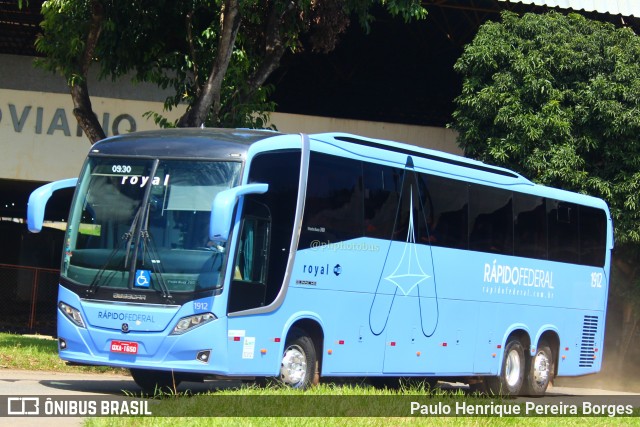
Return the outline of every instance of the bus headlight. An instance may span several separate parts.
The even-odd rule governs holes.
[[[78,327],[85,328],[85,324],[82,316],[79,310],[63,302],[59,302],[58,307],[62,313]]]
[[[204,314],[199,314],[185,317],[180,319],[177,323],[170,335],[179,335],[209,322],[218,319],[215,315],[211,313],[202,313]]]

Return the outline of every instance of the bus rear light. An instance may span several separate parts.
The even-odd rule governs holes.
[[[500,345],[499,343],[496,347],[498,348],[496,349],[501,349],[502,347],[501,343]]]
[[[421,356],[421,352],[419,351],[417,351],[416,354],[417,357],[420,357]]]
[[[274,342],[279,343],[281,342],[281,338],[279,337],[277,337],[273,339]]]
[[[339,340],[337,343],[337,344],[342,345],[344,345],[345,341],[344,343],[344,340]]]
[[[394,341],[390,342],[390,344],[388,345],[392,346],[396,346],[396,342],[392,342]]]
[[[443,347],[447,347],[448,346],[447,342],[443,342],[442,345]]]
[[[58,305],[59,310],[71,321],[77,326],[82,328],[86,328],[83,318],[80,312],[75,308],[61,301]]]
[[[241,339],[242,338],[238,336],[234,336],[233,339],[234,342],[239,342]]]
[[[264,355],[267,353],[267,349],[264,349],[264,348],[260,350],[260,352],[263,356]]]
[[[332,355],[333,352],[332,349],[328,349],[327,353],[328,355]]]
[[[199,314],[185,317],[180,319],[177,323],[170,335],[179,335],[183,334],[188,331],[217,319],[217,317],[211,313],[202,313],[204,314]]]

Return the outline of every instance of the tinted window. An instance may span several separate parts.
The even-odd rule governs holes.
[[[268,305],[274,300],[281,289],[288,259],[293,230],[298,190],[298,185],[300,170],[300,151],[282,151],[260,154],[255,157],[250,166],[249,183],[266,183],[270,186],[265,194],[253,194],[246,197],[246,208],[242,215],[247,219],[243,225],[247,231],[251,224],[251,218],[260,218],[260,222],[254,224],[254,243],[251,247],[255,250],[267,239],[268,245],[266,252],[269,256],[266,271],[260,271],[259,257],[254,257],[253,275],[260,274],[267,278],[266,289],[261,289],[257,284],[253,291],[263,295],[260,305]],[[237,294],[239,299],[235,308],[240,309],[249,308],[248,303],[255,304],[257,300],[252,301],[245,283],[240,286],[232,286],[231,295]],[[270,230],[264,230],[265,223],[261,221],[270,218]],[[234,305],[228,310],[233,311]],[[264,234],[269,232],[268,236]]]
[[[390,239],[392,235],[394,223],[398,208],[400,197],[403,175],[403,170],[386,166],[369,163],[363,163],[363,170],[364,196],[364,231],[366,236],[375,238],[386,239]]]
[[[468,184],[464,182],[436,176],[422,175],[421,177],[426,184],[425,186],[428,190],[429,200],[431,207],[429,216],[430,240],[433,245],[464,249],[468,247],[468,235],[467,231],[468,223]]]
[[[547,259],[547,220],[545,198],[523,194],[514,193],[514,255],[519,256],[543,259]]]
[[[547,200],[548,226],[548,252],[550,260],[563,262],[578,263],[580,258],[579,249],[579,239],[578,212],[577,205],[570,203],[553,200]]]
[[[334,243],[363,236],[363,222],[364,212],[361,179],[362,169],[361,162],[324,154],[312,152],[310,161],[304,218],[302,228],[300,248],[309,247],[310,243],[315,240]]]
[[[513,254],[513,225],[512,192],[480,185],[471,185],[469,196],[469,225],[470,229],[469,240],[469,249],[474,250],[505,254]]]
[[[424,244],[430,241],[428,226],[428,217],[430,217],[430,205],[429,194],[420,175],[413,170],[407,169],[404,174],[401,195],[394,226],[393,240],[420,243]]]
[[[604,265],[606,249],[606,230],[607,220],[604,211],[590,207],[580,206],[580,260],[581,264],[588,265],[600,266]]]

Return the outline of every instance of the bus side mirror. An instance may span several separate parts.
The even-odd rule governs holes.
[[[230,232],[234,209],[236,204],[240,197],[251,194],[262,194],[268,191],[268,184],[257,183],[255,184],[249,184],[236,187],[218,193],[213,200],[210,221],[209,236],[209,240],[226,242]]]
[[[53,182],[52,182],[38,188],[32,192],[29,198],[27,208],[27,225],[30,232],[37,233],[41,231],[43,224],[46,205],[53,192],[62,189],[75,187],[79,178],[72,178]]]

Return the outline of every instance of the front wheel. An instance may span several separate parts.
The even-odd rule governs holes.
[[[527,371],[527,394],[538,396],[544,394],[553,376],[553,353],[550,346],[543,342],[538,347],[535,356],[532,357],[530,361],[530,365]]]
[[[503,359],[499,376],[486,379],[486,386],[491,393],[505,395],[517,395],[523,386],[525,374],[525,359],[523,346],[517,338],[511,338],[507,343],[505,347]]]
[[[291,331],[290,337],[287,341],[282,357],[280,373],[280,381],[285,385],[294,388],[305,389],[318,383],[317,369],[317,356],[313,340],[300,330],[295,329]]]

